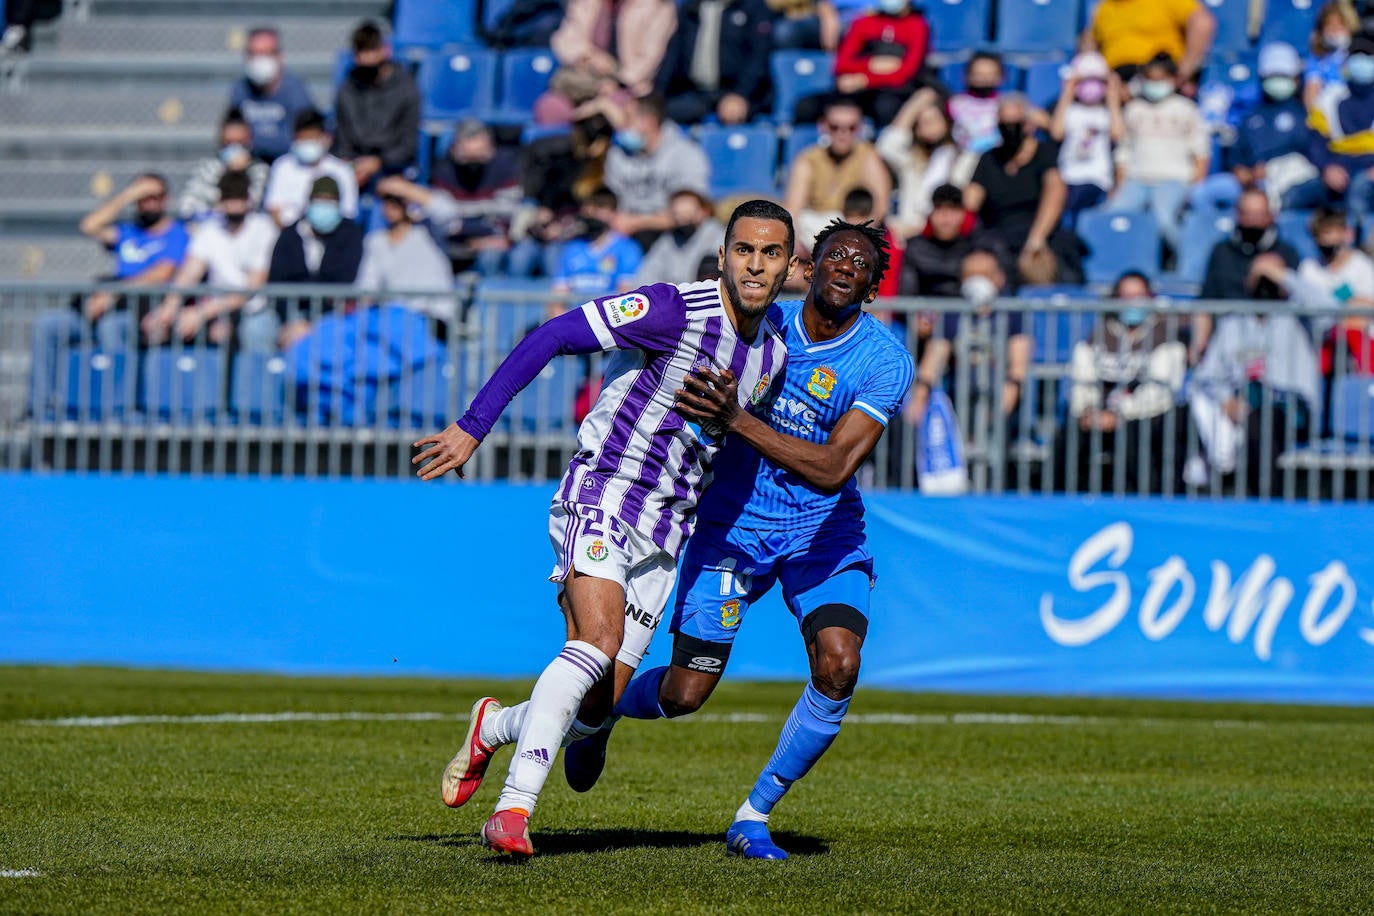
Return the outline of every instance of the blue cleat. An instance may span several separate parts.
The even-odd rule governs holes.
[[[607,745],[611,732],[610,728],[606,727],[589,737],[573,742],[565,748],[563,757],[565,777],[570,788],[579,793],[586,792],[593,788],[601,776],[605,766]]]
[[[730,825],[726,835],[727,853],[745,858],[773,860],[786,860],[789,854],[773,843],[766,823],[757,821],[738,821]]]

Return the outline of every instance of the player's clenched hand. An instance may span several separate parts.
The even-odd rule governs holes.
[[[421,451],[412,459],[412,465],[420,465],[425,462],[430,462],[416,471],[418,476],[424,480],[436,479],[451,470],[455,470],[463,478],[462,468],[478,446],[478,440],[454,423],[439,433],[419,440],[412,445]]]
[[[692,372],[684,378],[684,387],[675,391],[677,411],[691,421],[716,423],[725,428],[729,428],[739,412],[737,380],[728,368],[718,373],[708,367],[703,367]]]

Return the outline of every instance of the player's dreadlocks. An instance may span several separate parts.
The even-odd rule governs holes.
[[[877,258],[872,281],[873,286],[879,284],[890,265],[890,251],[885,232],[874,224],[874,220],[867,220],[861,223],[851,223],[836,217],[816,235],[811,255],[813,263],[817,260],[827,240],[839,232],[850,231],[864,236],[873,246]]]

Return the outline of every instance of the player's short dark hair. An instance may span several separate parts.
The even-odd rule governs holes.
[[[368,20],[362,23],[353,30],[351,37],[351,42],[354,53],[378,50],[384,46],[384,36],[380,27],[374,21]]]
[[[1309,232],[1314,236],[1321,232],[1332,228],[1347,229],[1349,225],[1347,214],[1340,209],[1326,207],[1316,210],[1309,222]]]
[[[298,113],[293,122],[293,133],[299,133],[306,130],[318,130],[322,132],[326,132],[326,120],[322,113],[312,107],[304,109]]]
[[[932,193],[932,209],[944,206],[964,207],[962,190],[956,186],[947,183],[936,187]]]
[[[251,184],[248,174],[244,171],[226,171],[221,177],[218,183],[219,196],[221,200],[249,200],[251,196]]]
[[[724,237],[727,248],[732,238],[734,227],[739,220],[744,218],[777,221],[782,223],[786,230],[786,248],[789,258],[796,243],[795,229],[790,212],[774,202],[762,199],[754,199],[745,202],[736,207],[728,220]]]
[[[980,50],[974,52],[965,65],[965,74],[970,73],[973,67],[978,61],[983,60],[989,61],[995,64],[1005,73],[1005,65],[1002,56],[998,53],[987,50]]]
[[[618,208],[618,197],[613,190],[603,185],[596,188],[585,197],[583,204],[613,210]]]
[[[866,217],[873,215],[874,205],[874,198],[871,192],[865,188],[853,188],[845,196],[841,207],[843,216]]]
[[[875,249],[876,261],[872,283],[876,285],[880,283],[890,266],[890,250],[885,231],[871,220],[860,223],[848,222],[842,219],[834,219],[817,234],[811,253],[813,263],[818,261],[826,243],[832,236],[845,231],[854,232],[866,238]]]
[[[842,94],[830,94],[824,101],[822,111],[822,118],[827,118],[833,110],[844,108],[856,110],[862,113],[862,107],[853,96]]]
[[[635,104],[640,112],[652,116],[658,124],[662,124],[667,118],[667,104],[664,96],[656,92],[651,92],[637,99]]]
[[[1127,270],[1120,274],[1114,282],[1111,291],[1111,298],[1119,298],[1121,289],[1125,282],[1129,280],[1138,280],[1144,283],[1148,291],[1153,295],[1153,286],[1148,276],[1142,272],[1137,270]]]

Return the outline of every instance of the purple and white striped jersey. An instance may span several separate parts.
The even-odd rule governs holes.
[[[735,373],[741,406],[748,411],[766,405],[785,368],[786,348],[783,336],[765,319],[752,341],[741,340],[725,311],[719,281],[708,281],[678,285],[658,284],[588,302],[580,308],[603,350],[618,349],[609,360],[600,396],[578,430],[578,448],[560,485],[558,499],[597,507],[652,537],[654,542],[675,557],[694,528],[697,500],[711,481],[711,462],[720,445],[719,439],[685,420],[674,408],[674,392],[692,369],[706,366]]]

